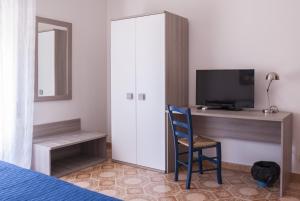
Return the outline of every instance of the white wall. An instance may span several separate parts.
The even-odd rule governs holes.
[[[35,103],[34,120],[35,124],[45,123],[70,119],[75,118],[82,118],[82,129],[106,132],[107,95],[106,40],[106,0],[37,0],[37,15],[44,17],[70,22],[73,24],[73,98],[69,101],[60,101]]]
[[[271,97],[274,104],[278,105],[280,110],[290,111],[294,113],[293,165],[293,171],[300,173],[300,104],[300,95],[298,91],[300,84],[300,33],[300,0],[295,0],[201,0],[108,0],[108,19],[162,10],[167,10],[188,18],[190,25],[190,41],[189,45],[190,79],[189,87],[190,99],[190,104],[195,104],[195,70],[203,68],[256,68],[256,92],[255,96],[256,106],[259,110],[265,106],[265,90],[266,82],[264,78],[267,72],[274,71],[279,73],[281,80],[274,83],[271,90]],[[279,160],[279,145],[232,140],[221,140],[223,147],[223,155],[225,161],[247,164],[257,160]],[[108,59],[109,57],[109,41],[108,43]]]

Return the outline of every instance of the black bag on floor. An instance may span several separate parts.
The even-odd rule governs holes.
[[[280,175],[280,167],[277,163],[273,162],[263,161],[258,161],[260,162],[255,162],[251,169],[251,173],[254,179],[260,182],[261,182],[265,183],[268,187],[273,185],[278,179]]]

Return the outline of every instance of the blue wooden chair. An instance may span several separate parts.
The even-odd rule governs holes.
[[[188,168],[186,183],[186,189],[190,189],[190,186],[192,173],[198,172],[201,174],[206,171],[210,171],[217,170],[217,180],[219,184],[222,184],[221,167],[221,143],[203,137],[197,136],[193,136],[192,119],[191,112],[189,108],[182,108],[168,105],[169,117],[171,124],[173,132],[174,143],[175,149],[175,181],[178,181],[178,168],[180,164]],[[216,157],[208,157],[202,154],[202,150],[208,148],[213,148],[214,146],[216,149]],[[203,161],[209,161],[215,164],[216,168],[203,169]],[[184,154],[188,154],[188,163],[179,160],[179,156]],[[199,169],[195,171],[192,170],[192,162],[198,162]],[[187,147],[188,151],[184,152],[179,152],[179,144]],[[193,161],[193,153],[198,151],[198,159]]]

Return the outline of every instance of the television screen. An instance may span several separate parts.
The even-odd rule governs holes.
[[[217,106],[223,108],[254,108],[254,69],[243,69],[239,70],[196,70],[196,104],[203,106]]]

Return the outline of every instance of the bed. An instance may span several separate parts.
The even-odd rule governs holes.
[[[74,185],[46,175],[21,168],[11,164],[4,162],[0,161],[0,200],[11,201],[9,200],[18,201],[28,201],[26,200],[35,201],[77,201],[121,201],[118,199],[110,197],[91,191],[78,187]]]

